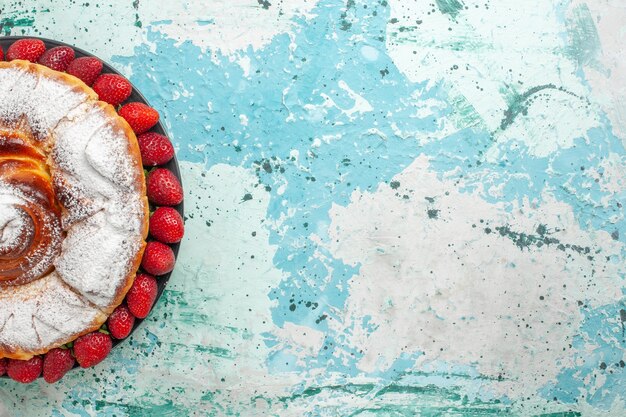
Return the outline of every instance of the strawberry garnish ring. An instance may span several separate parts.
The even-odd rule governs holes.
[[[174,178],[180,193],[176,198],[165,199],[167,204],[151,206],[151,213],[162,207],[153,225],[154,236],[150,235],[148,239],[157,247],[156,267],[146,264],[155,274],[152,279],[141,279],[131,298],[132,310],[128,303],[128,294],[113,317],[113,325],[107,321],[102,328],[62,346],[57,347],[47,353],[34,357],[28,364],[0,358],[0,378],[10,378],[9,373],[24,383],[31,382],[38,378],[55,383],[69,370],[73,358],[73,368],[96,366],[106,368],[109,342],[112,350],[118,344],[129,338],[140,325],[151,310],[155,308],[172,272],[171,254],[175,262],[183,232],[184,202],[181,197],[183,188],[179,168],[172,143],[176,139],[168,135],[161,121],[165,117],[163,103],[149,103],[139,91],[129,83],[131,92],[114,97],[114,103],[118,112],[127,103],[140,103],[159,112],[161,117],[153,125],[153,120],[140,113],[139,123],[135,124],[136,136],[144,136],[144,151],[136,150],[147,158],[143,165],[148,169],[164,169],[168,171],[167,178]],[[0,60],[25,59],[47,65],[53,69],[65,71],[69,76],[74,76],[91,86],[103,75],[117,75],[129,80],[105,62],[83,50],[74,46],[51,40],[29,37],[31,45],[23,45],[22,50],[15,47],[7,57],[10,46],[24,37],[7,36],[0,38]],[[140,268],[137,274],[149,275],[145,269]],[[77,342],[79,355],[75,355]],[[117,103],[121,96],[126,98]],[[135,110],[132,105],[128,110]],[[74,53],[72,60],[70,51]],[[44,49],[39,42],[43,42]],[[156,296],[154,289],[156,282]]]

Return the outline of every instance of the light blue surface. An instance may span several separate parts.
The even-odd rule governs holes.
[[[404,311],[398,303],[415,303],[414,316],[435,312],[437,307],[420,310],[417,303],[392,287],[415,275],[415,285],[409,291],[419,299],[428,269],[406,270],[377,278],[389,284],[358,284],[368,282],[363,268],[384,264],[402,251],[402,243],[379,248],[378,253],[347,261],[350,251],[342,248],[337,236],[347,237],[356,230],[336,217],[342,208],[350,209],[372,196],[397,188],[399,209],[378,219],[374,201],[363,228],[375,236],[385,221],[410,222],[401,211],[422,203],[431,190],[405,189],[398,175],[411,175],[411,165],[423,160],[442,188],[431,192],[440,201],[450,194],[472,196],[498,210],[498,218],[476,228],[476,234],[460,237],[471,253],[471,243],[498,234],[503,258],[529,260],[517,277],[535,284],[532,277],[548,271],[555,253],[564,257],[564,268],[548,280],[581,281],[591,293],[610,294],[616,289],[595,287],[593,277],[582,276],[583,266],[602,277],[597,284],[618,283],[624,278],[624,240],[626,236],[623,204],[626,202],[624,170],[626,150],[599,94],[590,83],[590,69],[603,55],[615,56],[609,46],[598,52],[601,41],[592,21],[582,28],[572,24],[571,12],[598,14],[563,1],[553,5],[556,21],[548,21],[563,40],[562,49],[551,52],[566,71],[571,68],[569,80],[554,88],[538,88],[553,82],[539,73],[535,86],[521,83],[513,87],[493,74],[481,74],[502,87],[491,108],[500,111],[496,124],[472,105],[481,105],[479,95],[462,94],[464,82],[453,83],[445,77],[417,81],[398,66],[398,50],[389,38],[404,32],[419,32],[418,28],[389,29],[397,20],[426,21],[431,13],[454,29],[475,4],[437,0],[425,17],[402,14],[402,2],[319,0],[306,16],[296,14],[287,18],[292,29],[274,34],[267,43],[236,50],[206,50],[198,41],[202,33],[190,33],[187,40],[163,30],[179,18],[141,21],[142,36],[130,53],[116,54],[112,43],[110,61],[130,75],[131,80],[160,112],[177,147],[187,187],[188,236],[182,247],[183,257],[149,323],[96,370],[74,372],[59,385],[23,387],[3,380],[0,393],[10,415],[622,415],[625,398],[624,325],[619,311],[626,308],[623,297],[588,295],[583,291],[572,323],[555,323],[547,332],[566,326],[568,353],[547,357],[558,361],[543,376],[538,352],[554,342],[550,335],[527,333],[527,346],[512,347],[528,357],[471,357],[472,350],[454,360],[427,350],[427,336],[408,337],[401,353],[388,358],[380,333],[395,318],[412,327],[412,317],[393,312]],[[579,108],[596,118],[573,143],[543,154],[509,127],[527,121],[577,124],[576,115],[562,108]],[[558,224],[543,224],[539,213],[534,228],[521,229],[513,222],[546,210],[545,219],[567,206],[575,220],[561,228]],[[60,19],[61,10],[31,12],[31,6],[16,3],[9,7],[9,17],[33,16],[33,24],[25,30],[46,35],[46,28],[38,25],[38,17],[50,13]],[[428,212],[428,217],[453,223],[464,216],[472,218],[473,207],[440,207]],[[526,317],[511,315],[531,327],[559,312],[556,303]],[[606,174],[618,185],[607,186],[604,180],[607,159],[618,161],[618,167]],[[370,348],[384,353],[376,366],[367,366]],[[211,16],[197,16],[200,27],[223,24]],[[503,260],[484,265],[485,274],[498,274]],[[510,343],[492,322],[495,345]],[[230,234],[222,231],[244,229],[258,214],[261,220],[255,227]],[[456,38],[460,48],[473,49],[467,37]],[[525,300],[526,293],[511,288],[511,299]],[[84,13],[105,18],[102,12],[86,5]],[[455,339],[443,342],[455,351],[464,352]],[[376,293],[391,287],[387,301],[381,302]],[[422,249],[423,238],[401,240]],[[268,255],[268,262],[256,265],[258,252]],[[544,130],[546,142],[554,139],[558,131]],[[479,299],[475,316],[466,320],[482,320]],[[501,362],[502,375],[493,372],[492,364]],[[357,314],[370,306],[376,316]],[[264,8],[240,1],[236,7]],[[476,338],[490,338],[491,330],[476,334]],[[588,236],[591,243],[579,243],[580,236]],[[443,252],[439,267],[449,262]],[[426,72],[429,63],[417,62]],[[432,331],[415,327],[415,333]]]

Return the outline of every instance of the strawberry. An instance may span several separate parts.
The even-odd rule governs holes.
[[[170,141],[166,136],[153,132],[149,132],[141,135],[137,138],[144,166],[151,166],[162,165],[170,161],[174,155],[174,149]]]
[[[74,354],[79,365],[83,368],[91,367],[99,363],[106,358],[112,348],[112,340],[109,335],[96,331],[80,337],[74,342]]]
[[[45,356],[43,363],[43,378],[48,383],[53,383],[61,379],[75,364],[75,360],[70,350],[68,349],[55,348],[49,351]]]
[[[66,72],[80,79],[86,84],[90,86],[92,85],[101,73],[103,66],[102,61],[94,57],[80,57],[70,63]]]
[[[0,48],[0,61],[3,61],[4,59],[4,50],[3,52],[2,48]]]
[[[149,227],[151,235],[156,239],[164,243],[176,243],[180,241],[184,234],[184,223],[182,217],[174,208],[168,207],[158,207],[150,218],[150,222]]]
[[[163,275],[172,271],[175,263],[175,256],[172,249],[168,245],[155,241],[149,241],[146,246],[141,264],[142,268],[149,273],[153,275]]]
[[[59,47],[54,47],[44,52],[39,59],[38,63],[46,66],[54,70],[59,71],[65,71],[73,60],[74,60],[75,56],[74,50],[70,47],[66,46],[57,46]]]
[[[144,133],[154,126],[159,120],[159,113],[153,108],[143,103],[137,102],[132,102],[126,104],[121,107],[118,113],[127,121],[135,133],[138,134]]]
[[[126,299],[129,311],[136,317],[142,319],[148,315],[157,297],[158,288],[156,279],[152,275],[138,273],[132,286],[127,294]]]
[[[92,88],[98,95],[100,100],[104,101],[114,106],[115,106],[126,100],[130,95],[132,91],[132,87],[128,80],[120,75],[114,74],[106,73],[100,75],[95,81]]]
[[[174,174],[170,170],[163,168],[157,168],[149,173],[146,181],[147,185],[147,195],[149,200],[155,204],[165,206],[174,206],[180,204],[183,199],[183,192],[181,184]]]
[[[4,375],[6,373],[7,369],[8,360],[6,358],[2,358],[1,360],[0,358],[0,376]]]
[[[135,321],[135,317],[131,314],[128,307],[124,305],[119,305],[108,318],[108,329],[112,337],[119,339],[123,339],[127,337],[130,333],[133,327]]]
[[[18,40],[11,45],[7,50],[6,59],[10,61],[17,59],[26,60],[34,63],[39,59],[46,49],[44,42],[38,39],[27,38]]]
[[[35,356],[28,360],[23,360],[9,359],[7,369],[7,375],[14,380],[21,383],[28,383],[32,382],[38,378],[42,371],[43,361],[40,356]]]

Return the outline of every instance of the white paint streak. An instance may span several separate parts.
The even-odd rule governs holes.
[[[200,394],[206,386],[219,387],[218,402],[241,406],[255,415],[248,405],[251,398],[261,395],[272,397],[288,395],[289,389],[302,380],[288,374],[270,375],[264,361],[271,353],[271,349],[265,345],[264,332],[281,332],[296,352],[308,352],[319,344],[319,336],[314,330],[294,328],[277,329],[273,324],[270,310],[274,305],[267,295],[269,289],[277,286],[283,277],[281,272],[274,267],[272,261],[276,248],[269,244],[269,232],[263,225],[270,197],[261,187],[256,187],[258,180],[254,173],[242,168],[216,164],[206,172],[201,164],[181,162],[181,170],[185,179],[187,212],[185,247],[178,259],[176,273],[168,286],[168,291],[183,291],[190,306],[158,306],[168,313],[168,319],[154,324],[150,329],[160,340],[167,341],[162,349],[155,350],[153,358],[140,361],[136,388],[142,392],[152,392],[151,387],[171,384],[188,386],[185,394],[176,400],[181,402],[194,401],[194,393]],[[177,380],[167,381],[162,375],[169,367],[178,369]],[[243,202],[242,195],[251,193],[252,199]],[[215,349],[212,353],[205,354],[201,349]],[[210,366],[199,362],[210,359]],[[201,351],[191,353],[196,345]],[[207,401],[207,410],[213,406]]]
[[[275,349],[279,349],[294,355],[300,360],[299,366],[305,366],[303,360],[312,356],[316,356],[323,346],[324,336],[323,332],[304,326],[297,325],[290,322],[286,322],[283,327],[274,331],[274,335],[278,337],[281,342]]]
[[[584,137],[589,129],[600,125],[594,110],[587,107],[588,88],[578,75],[577,64],[565,55],[569,47],[557,6],[550,2],[534,2],[532,7],[516,0],[507,0],[467,7],[454,19],[436,10],[429,2],[390,0],[392,21],[387,25],[387,45],[390,56],[401,71],[412,81],[443,82],[452,97],[462,96],[473,109],[474,115],[488,130],[493,132],[497,143],[518,140],[524,142],[534,156],[545,156],[562,148],[572,147],[575,138]],[[531,98],[532,103],[525,101],[529,108],[528,114],[518,114],[512,126],[501,131],[502,122],[515,94],[522,95],[532,88],[551,84],[575,95],[553,90],[544,90]],[[453,106],[462,103],[452,99]],[[416,26],[416,19],[422,22]]]
[[[615,132],[626,146],[626,62],[623,58],[626,53],[626,2],[618,0],[575,0],[571,7],[579,7],[583,5],[589,9],[594,21],[602,47],[598,57],[601,67],[594,65],[586,65],[584,69],[586,78],[591,85],[595,99],[599,102],[611,121]]]
[[[162,25],[161,30],[172,38],[181,41],[189,40],[204,50],[217,49],[228,54],[251,47],[257,49],[267,44],[278,34],[288,32],[295,26],[291,19],[295,16],[310,18],[310,14],[317,2],[316,0],[291,0],[283,3],[269,2],[273,5],[264,10],[257,0],[215,0],[208,2],[165,2],[156,15],[158,8],[152,7],[147,2],[144,8],[141,1],[139,12],[141,17],[149,22],[164,18],[172,20],[172,24]],[[198,21],[205,21],[211,23],[199,25]]]
[[[373,107],[371,105],[364,97],[360,95],[350,88],[348,84],[345,81],[341,80],[338,82],[338,86],[347,93],[347,94],[354,102],[353,107],[349,109],[345,109],[344,112],[352,121],[355,117],[353,116],[355,113],[360,114],[373,111]]]
[[[476,195],[459,193],[453,180],[440,180],[430,171],[425,157],[421,157],[394,179],[401,184],[398,190],[382,184],[375,193],[354,193],[347,207],[333,206],[327,246],[335,256],[352,265],[361,264],[360,275],[351,280],[349,297],[341,326],[356,326],[349,343],[366,354],[358,366],[365,372],[384,371],[403,353],[424,352],[420,367],[438,361],[475,366],[482,374],[495,378],[502,374],[504,381],[493,384],[493,389],[514,397],[533,394],[537,389],[555,378],[560,369],[571,365],[572,350],[569,346],[582,319],[577,302],[581,301],[591,306],[600,306],[621,300],[621,278],[624,272],[620,254],[623,247],[606,233],[581,230],[571,208],[546,194],[542,204],[526,200],[522,205],[489,204]],[[507,226],[514,232],[537,236],[540,225],[546,225],[549,236],[563,243],[590,248],[594,261],[570,249],[560,250],[556,244],[518,248],[510,238],[501,235],[495,227]],[[368,316],[374,331],[362,328],[362,323]],[[410,195],[410,200],[402,199],[403,194]]]
[[[277,34],[289,32],[295,27],[293,17],[309,18],[318,0],[290,0],[264,9],[257,0],[221,0],[184,2],[180,1],[159,2],[158,7],[148,1],[140,1],[136,10],[132,1],[113,0],[99,7],[84,7],[83,2],[66,2],[62,4],[53,0],[42,0],[37,2],[36,10],[54,10],[54,13],[37,12],[35,24],[47,37],[67,42],[86,49],[108,61],[114,55],[133,56],[133,46],[147,42],[147,32],[155,29],[180,43],[190,41],[205,51],[220,51],[225,54],[232,54],[249,48],[258,49],[269,43]],[[77,37],[77,28],[90,28],[89,34]],[[72,24],[59,24],[59,16]],[[246,62],[241,60],[242,68],[246,68]],[[115,18],[104,18],[108,13]],[[27,27],[27,33],[36,34]]]

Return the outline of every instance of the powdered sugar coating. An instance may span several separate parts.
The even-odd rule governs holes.
[[[61,253],[55,262],[57,272],[70,286],[78,291],[87,299],[104,310],[108,309],[119,288],[111,283],[123,282],[130,271],[131,265],[127,262],[117,262],[118,258],[131,260],[139,249],[141,242],[128,239],[128,231],[113,226],[107,219],[104,209],[82,222],[79,227],[72,227],[64,241]]]
[[[97,105],[86,103],[73,110],[55,129],[55,140],[51,152],[51,166],[55,185],[68,212],[63,219],[66,230],[73,224],[90,216],[99,211],[104,211],[107,215],[119,213],[119,205],[128,206],[128,209],[121,210],[126,214],[131,214],[131,218],[125,219],[123,228],[130,232],[138,232],[142,226],[142,217],[138,215],[143,209],[142,199],[132,197],[137,194],[137,182],[143,183],[141,167],[129,151],[129,143],[125,132],[112,126],[106,113],[107,105],[101,103]],[[117,219],[110,219],[115,223]]]
[[[113,309],[121,302],[133,279],[144,247],[147,230],[147,205],[142,167],[134,134],[111,106],[97,100],[94,92],[77,79],[25,61],[0,62],[0,128],[18,131],[31,138],[47,156],[47,163],[50,173],[50,184],[61,207],[61,227],[65,235],[60,252],[53,261],[54,270],[27,284],[16,286],[0,285],[0,356],[27,358],[69,341],[100,326]],[[16,210],[17,191],[13,192],[5,185],[5,194],[0,193],[0,229],[5,225],[0,234],[0,251],[15,243],[27,228],[27,220]]]
[[[8,195],[0,198],[0,253],[5,253],[11,251],[16,252],[22,249],[24,244],[25,240],[20,241],[19,238],[29,231],[30,226],[29,218],[24,213],[15,206],[20,200],[16,197],[12,195]],[[0,183],[0,190],[2,186]],[[3,193],[0,191],[0,195]]]
[[[19,350],[25,352],[37,352],[44,346],[52,345],[68,336],[78,335],[91,326],[93,322],[107,318],[102,312],[75,292],[60,279],[58,274],[52,273],[40,279],[19,287],[19,291],[13,291],[14,287],[6,287],[0,290],[0,344],[7,353]]]
[[[3,68],[0,74],[0,90],[2,94],[2,100],[0,100],[0,118],[6,123],[15,123],[24,115],[28,125],[36,137],[40,139],[48,138],[51,132],[60,120],[64,118],[69,111],[88,100],[89,96],[73,86],[40,76],[41,73],[26,71],[22,68]]]
[[[12,186],[0,179],[0,256],[15,258],[15,254],[24,254],[23,258],[8,261],[0,266],[0,274],[4,274],[5,278],[16,277],[8,283],[12,285],[21,285],[39,277],[49,270],[58,254],[62,237],[58,219],[54,213],[48,210],[40,196],[30,194],[24,190]]]

